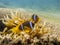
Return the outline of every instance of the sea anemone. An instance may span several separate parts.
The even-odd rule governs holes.
[[[40,40],[37,39],[40,39],[44,35],[50,32],[50,29],[45,26],[45,22],[42,22],[42,19],[38,15],[35,14],[31,14],[31,17],[28,18],[25,14],[25,13],[23,13],[25,16],[22,15],[19,11],[16,11],[16,12],[11,12],[11,14],[9,15],[4,16],[4,18],[2,19],[2,21],[4,23],[4,25],[6,25],[6,27],[5,26],[2,33],[2,35],[4,35],[5,37],[4,38],[5,41],[9,41],[8,44],[12,44],[12,45],[16,43],[16,44],[19,43],[24,45],[27,45],[28,43],[31,43],[32,44],[34,42],[34,44],[40,41]],[[5,39],[8,39],[8,40],[5,40]],[[29,17],[29,14],[28,14]],[[9,35],[9,36],[6,36]],[[10,37],[8,38],[8,37]],[[14,43],[12,44],[12,43]],[[9,40],[10,39],[10,40]]]
[[[38,33],[42,33],[43,34],[43,33],[47,33],[48,32],[48,29],[45,28],[45,26],[42,25],[41,29],[39,29],[38,27],[39,27],[37,24],[41,21],[40,18],[37,16],[38,15],[32,14],[31,18],[27,20],[24,19],[24,17],[23,18],[21,18],[21,14],[19,15],[19,13],[18,12],[15,12],[15,13],[11,12],[11,15],[10,16],[9,15],[4,16],[3,22],[7,26],[7,28],[9,28],[9,30],[11,30],[13,33],[20,33],[21,31],[26,31],[27,33],[30,33],[30,31],[33,31],[33,30],[39,30],[39,32]],[[34,26],[37,25],[36,27]],[[38,28],[36,29],[36,28]],[[41,31],[41,30],[43,30]],[[34,27],[34,28],[33,28]],[[24,29],[23,29],[24,28]],[[35,28],[35,29],[34,28]],[[8,31],[8,30],[7,30]],[[47,31],[46,31],[47,30]]]

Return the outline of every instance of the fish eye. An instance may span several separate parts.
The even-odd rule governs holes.
[[[1,19],[0,21],[0,31],[3,31],[6,26],[2,21]]]
[[[32,20],[36,23],[38,20],[38,16],[34,14],[32,16]]]

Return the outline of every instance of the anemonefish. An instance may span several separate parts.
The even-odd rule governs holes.
[[[39,17],[37,15],[33,14],[32,17],[32,21],[33,19],[34,23],[37,23],[39,21]]]
[[[29,21],[24,22],[21,26],[20,24],[19,28],[23,30],[25,28],[23,27],[28,27],[32,29],[33,29],[34,25],[35,24]]]
[[[24,32],[29,33],[34,27],[34,23],[30,22],[31,21],[27,21],[21,24],[22,25],[17,25],[17,26],[11,29],[13,33],[20,33],[22,31],[26,31]]]

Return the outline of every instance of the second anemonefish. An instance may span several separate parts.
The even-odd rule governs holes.
[[[32,17],[32,21],[33,19],[34,23],[37,23],[39,21],[39,17],[37,15],[33,14]]]

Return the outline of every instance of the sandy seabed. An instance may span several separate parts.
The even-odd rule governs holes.
[[[32,35],[33,33],[31,35],[27,34],[25,32],[20,34],[19,36],[18,34],[14,34],[12,35],[12,34],[6,34],[6,35],[2,35],[0,34],[0,45],[60,45],[60,25],[58,24],[53,23],[51,21],[47,21],[48,20],[43,18],[38,15],[39,17],[42,18],[41,22],[39,22],[38,26],[40,26],[40,24],[44,25],[47,29],[49,29],[49,32],[43,35],[43,36],[40,36],[40,34],[38,34],[39,33],[39,31],[36,31],[34,32],[35,35]],[[26,20],[29,19],[32,16],[33,13],[31,13],[26,10],[23,9],[10,9],[10,8],[0,8],[0,19],[4,18],[4,16],[6,16],[6,15],[11,15],[11,12],[16,13],[16,12],[19,12],[21,15],[23,19],[25,17]],[[31,37],[31,35],[33,36]],[[40,29],[40,28],[39,28]],[[37,33],[36,33],[37,32]],[[37,35],[38,34],[38,35]]]

